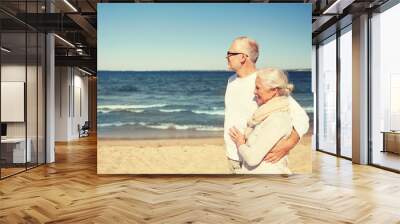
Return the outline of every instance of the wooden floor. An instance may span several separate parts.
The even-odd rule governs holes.
[[[390,152],[382,152],[379,150],[374,150],[373,153],[373,158],[372,156],[373,163],[379,165],[391,168],[396,170],[400,170],[400,154],[398,154]]]
[[[0,181],[0,223],[173,223],[375,223],[400,223],[400,175],[372,167],[355,165],[348,161],[321,153],[313,153],[313,175],[273,176],[131,176],[127,175],[113,176],[96,176],[96,139],[92,137],[80,141],[57,145],[56,154],[56,163],[40,167]]]

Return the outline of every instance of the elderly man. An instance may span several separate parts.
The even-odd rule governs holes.
[[[232,140],[229,134],[229,128],[236,127],[239,131],[243,132],[246,126],[247,121],[255,111],[258,106],[254,98],[254,93],[256,76],[256,64],[259,54],[259,48],[257,42],[247,37],[239,37],[234,40],[229,49],[226,56],[229,69],[237,73],[229,78],[225,95],[225,108],[224,137],[227,156],[232,166],[232,170],[234,173],[241,168],[242,160],[236,149],[236,145]],[[297,102],[293,98],[289,96],[289,110],[293,125],[293,129],[289,137],[285,140],[278,142],[265,158],[265,161],[275,163],[288,154],[291,149],[297,144],[302,136],[308,131],[309,125],[309,119],[306,113]]]

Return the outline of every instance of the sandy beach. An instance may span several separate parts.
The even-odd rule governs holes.
[[[234,73],[233,71],[152,71],[98,71],[97,135],[98,141],[98,174],[226,174],[231,172],[226,155],[223,137],[223,132],[225,113],[225,97],[227,81]],[[310,118],[310,129],[312,129],[313,108],[314,102],[311,87],[312,80],[311,71],[287,70],[289,79],[296,87],[292,95],[304,109]],[[311,139],[309,134],[291,151],[289,158],[290,168],[295,173],[304,173],[311,172]]]
[[[128,140],[130,139],[98,139],[97,167],[98,174],[230,174],[231,172],[225,153],[223,137],[213,137],[211,138],[180,138],[158,139]],[[311,173],[312,168],[311,159],[311,133],[304,136],[296,147],[289,153],[290,168],[294,174],[303,173]]]

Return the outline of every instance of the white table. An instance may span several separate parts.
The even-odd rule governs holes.
[[[5,146],[13,145],[14,146],[13,151],[13,158],[12,162],[15,163],[20,163],[31,162],[31,146],[32,142],[30,138],[27,138],[27,150],[25,150],[25,138],[4,138],[6,139],[1,139],[1,144]]]

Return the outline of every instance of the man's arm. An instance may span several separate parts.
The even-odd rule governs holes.
[[[309,128],[309,118],[306,112],[296,100],[290,96],[289,97],[289,107],[292,120],[294,129],[295,129],[297,133],[299,138],[306,134]]]

